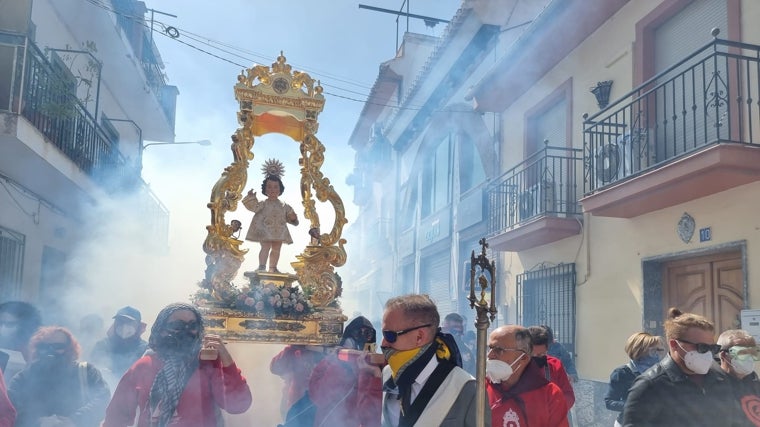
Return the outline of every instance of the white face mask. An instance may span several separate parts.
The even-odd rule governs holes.
[[[682,350],[686,351],[685,355],[682,357],[687,368],[696,374],[704,375],[708,372],[713,363],[713,356],[711,352],[700,353],[696,350],[690,351],[685,350],[678,341],[676,341]]]
[[[730,363],[737,375],[743,377],[753,372],[754,370],[755,361],[752,359],[743,360],[731,359]]]
[[[116,334],[123,339],[127,339],[132,337],[137,332],[137,328],[133,325],[132,325],[126,324],[128,325],[123,325],[117,328],[116,330]]]
[[[497,384],[508,380],[513,375],[513,365],[519,361],[526,353],[522,353],[511,365],[505,362],[497,359],[486,359],[486,376],[492,383]]]

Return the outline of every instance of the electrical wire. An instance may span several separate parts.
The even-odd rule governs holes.
[[[236,47],[230,44],[216,41],[180,28],[168,25],[161,21],[154,20],[153,23],[162,27],[164,31],[156,31],[161,35],[204,54],[244,69],[249,67],[180,39],[167,33],[168,29],[172,29],[194,41],[225,53],[256,64],[258,61],[212,45],[213,43],[254,56],[261,58],[267,58],[267,56]],[[407,111],[421,111],[424,106],[414,105],[399,106],[369,101],[370,95],[320,81],[320,85],[341,91],[366,97],[368,99],[359,99],[352,97],[338,94],[334,92],[324,91],[324,94],[354,102]],[[144,16],[129,15],[118,11],[98,0],[84,0],[89,3],[115,14],[134,21],[148,29],[154,31],[145,21]],[[430,112],[473,113],[473,110],[437,109]],[[332,76],[333,80],[335,80],[365,88],[368,86]],[[328,73],[314,72],[313,74],[331,77]],[[303,67],[304,70],[309,71],[309,67]]]
[[[10,197],[13,201],[24,214],[30,217],[33,221],[35,225],[39,225],[40,205],[39,199],[37,205],[37,212],[31,212],[27,211],[24,207],[9,190],[5,180],[0,181],[0,185],[4,188]]]

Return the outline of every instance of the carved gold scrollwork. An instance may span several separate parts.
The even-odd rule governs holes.
[[[253,149],[255,137],[270,133],[280,133],[290,136],[300,143],[300,187],[305,218],[310,221],[311,242],[292,264],[301,286],[315,308],[326,308],[340,295],[342,283],[333,268],[346,264],[346,253],[344,247],[346,240],[341,238],[343,227],[346,223],[345,208],[341,199],[328,179],[321,171],[324,160],[325,147],[315,135],[319,127],[317,117],[324,107],[322,87],[306,73],[293,71],[282,53],[271,67],[257,65],[240,73],[234,93],[241,106],[237,116],[240,127],[232,136],[233,162],[225,168],[221,176],[212,189],[210,201],[207,205],[211,212],[211,224],[206,227],[208,232],[203,248],[207,256],[207,269],[203,285],[218,302],[236,298],[237,292],[232,283],[247,251],[240,248],[241,241],[232,237],[232,229],[225,221],[225,213],[236,210],[246,185],[249,162],[254,158]],[[335,212],[334,221],[328,233],[320,234],[320,221],[315,201],[330,204]],[[283,86],[283,80],[290,85]]]

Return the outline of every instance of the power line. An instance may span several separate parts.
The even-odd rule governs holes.
[[[182,40],[177,36],[170,35],[168,30],[172,29],[180,34],[189,34],[195,37],[186,36],[187,38],[212,48],[255,64],[259,63],[249,58],[212,45],[211,43],[212,39],[184,30],[179,32],[180,28],[168,25],[160,21],[153,21],[162,27],[165,31],[159,31],[160,34],[199,52],[244,69],[250,68],[249,67]],[[398,110],[417,111],[422,110],[423,106],[411,105],[401,106],[369,101],[370,95],[365,93],[355,91],[320,81],[320,84],[324,87],[331,87],[340,91],[356,94],[368,98],[363,100],[344,95],[340,95],[333,92],[323,92],[324,94],[354,102],[385,107]],[[144,16],[127,15],[112,8],[98,0],[84,0],[94,5],[115,14],[137,22],[146,28],[150,30],[150,27],[144,22]],[[232,45],[216,41],[213,42],[235,50],[265,59],[268,57],[236,47]],[[472,110],[462,110],[443,109],[439,110],[432,110],[432,112],[472,113]],[[366,87],[349,81],[333,77],[333,79],[341,81],[359,86]],[[320,73],[312,73],[316,75],[329,75]],[[298,67],[303,69],[308,71],[307,67]],[[200,38],[207,40],[208,42],[198,39]]]

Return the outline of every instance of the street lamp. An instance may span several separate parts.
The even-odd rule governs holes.
[[[142,150],[145,150],[147,147],[155,145],[174,145],[195,144],[205,146],[211,145],[211,141],[206,139],[195,141],[172,142],[154,142],[142,145]]]

